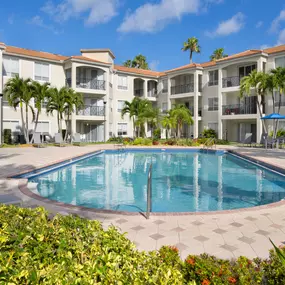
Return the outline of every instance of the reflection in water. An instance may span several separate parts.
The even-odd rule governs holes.
[[[285,178],[250,164],[229,154],[217,155],[210,153],[188,152],[146,152],[138,151],[132,152],[110,151],[54,172],[44,175],[32,180],[38,184],[37,191],[44,197],[71,204],[102,209],[107,209],[133,211],[146,211],[147,174],[150,163],[153,163],[153,211],[159,212],[212,211],[250,207],[279,201],[285,197]]]

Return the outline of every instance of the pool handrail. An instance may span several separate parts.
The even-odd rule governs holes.
[[[146,219],[149,219],[150,215],[150,213],[152,210],[152,164],[151,162],[148,173],[147,191],[147,204]]]

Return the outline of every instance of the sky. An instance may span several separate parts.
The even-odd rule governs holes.
[[[199,63],[208,61],[211,54],[216,48],[224,48],[226,54],[233,54],[249,49],[258,49],[276,45],[285,44],[285,0],[141,0],[15,0],[13,1],[0,1],[0,41],[9,45],[67,55],[79,55],[82,48],[110,48],[116,56],[115,63],[120,64],[138,54],[145,54],[152,70],[162,71],[181,66],[189,63],[189,53],[180,51],[184,42],[191,37],[198,37],[201,48],[201,54],[194,54],[193,61]]]

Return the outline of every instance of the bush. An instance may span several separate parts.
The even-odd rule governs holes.
[[[113,137],[109,138],[110,139],[106,142],[119,143],[123,143],[123,137]]]
[[[162,129],[158,128],[154,130],[153,135],[154,140],[159,140],[161,137],[161,130]]]
[[[4,143],[7,144],[12,144],[12,134],[11,129],[4,129]]]
[[[217,134],[215,130],[211,129],[204,129],[203,133],[202,134],[204,138],[217,138]]]
[[[76,216],[65,216],[57,215],[51,219],[43,208],[31,209],[25,209],[12,206],[1,205],[0,210],[0,237],[1,249],[0,254],[1,284],[100,284],[104,285],[111,284],[143,284],[176,285],[180,284],[227,285],[235,284],[239,285],[258,284],[281,285],[285,284],[285,267],[281,262],[274,251],[270,251],[270,256],[267,260],[255,259],[251,260],[245,257],[241,257],[236,260],[225,260],[204,254],[199,256],[189,255],[184,262],[180,259],[178,249],[173,246],[163,246],[159,251],[139,252],[129,240],[112,226],[108,230],[104,231],[99,221],[83,219]],[[281,252],[285,253],[284,247]]]

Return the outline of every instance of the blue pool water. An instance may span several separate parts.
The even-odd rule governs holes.
[[[187,151],[181,150],[128,150],[124,151],[107,151],[63,168],[37,177],[29,180],[37,184],[37,192],[42,196],[54,200],[70,204],[94,208],[138,212],[146,210],[147,185],[147,175],[150,164],[153,164],[152,196],[153,200],[153,212],[190,212],[223,210],[253,207],[279,201],[285,197],[285,177],[257,166],[227,153],[222,152],[210,153],[204,153],[192,150]]]

